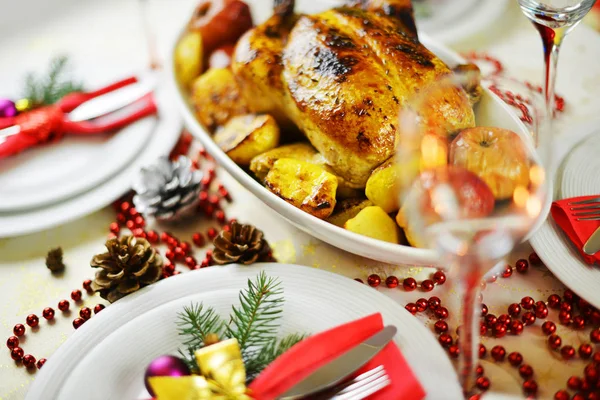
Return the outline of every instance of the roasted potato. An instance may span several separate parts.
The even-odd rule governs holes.
[[[258,115],[250,114],[232,118],[225,126],[218,128],[214,136],[215,143],[237,164],[245,167],[249,165],[252,159],[258,155],[274,148],[278,145],[280,133],[279,128],[273,118],[268,115]]]
[[[240,94],[240,89],[230,70],[225,68],[210,69],[194,81],[192,88],[191,100],[197,118],[204,127],[211,132],[215,131],[217,127],[222,126],[235,116],[249,114],[251,111],[247,103]]]
[[[307,162],[289,158],[281,158],[275,162],[265,178],[265,185],[272,192],[291,204],[310,214],[322,219],[329,217],[333,211],[336,204],[336,192],[338,184],[337,178],[318,165],[314,165]]]
[[[394,221],[381,207],[375,206],[371,206],[363,209],[353,218],[349,219],[344,225],[344,228],[350,231],[357,233],[376,239],[397,244],[400,239],[398,227]]]
[[[395,162],[395,158],[393,157],[374,170],[367,181],[365,191],[367,198],[373,202],[377,206],[381,207],[387,214],[395,211],[399,208],[398,202],[399,190],[397,182],[398,174],[398,167]]]
[[[331,216],[326,220],[329,222],[337,226],[343,227],[346,222],[350,219],[353,218],[363,209],[370,206],[373,206],[373,204],[370,200],[362,198],[349,198],[337,202],[335,209]]]
[[[404,211],[405,210],[401,209],[396,216],[396,220],[397,224],[401,227],[403,231],[407,241],[412,247],[422,248],[426,247],[425,240],[416,232],[410,227],[404,215]]]
[[[180,83],[183,87],[188,88],[195,78],[201,74],[203,66],[203,44],[201,35],[197,32],[188,32],[180,39],[176,46],[174,56],[174,65],[177,78]]]

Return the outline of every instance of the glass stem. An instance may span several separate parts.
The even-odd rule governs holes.
[[[557,68],[560,49],[561,45],[566,33],[566,28],[558,28],[550,30],[551,34],[545,37],[545,34],[540,31],[544,45],[545,80],[544,81],[544,95],[546,103],[546,114],[548,119],[552,120],[554,116],[555,94],[555,88],[557,73]],[[546,27],[545,29],[550,29]]]

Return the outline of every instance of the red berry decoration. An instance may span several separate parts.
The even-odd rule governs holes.
[[[118,223],[116,222],[112,222],[109,226],[109,228],[110,232],[116,235],[118,235],[120,231],[120,227]]]
[[[584,372],[585,380],[591,385],[596,385],[598,381],[598,377],[599,377],[598,371],[594,364],[592,363],[593,364],[589,364],[585,367]]]
[[[412,291],[416,289],[417,285],[417,283],[415,279],[411,277],[407,278],[405,278],[403,282],[403,286],[404,290],[408,291]]]
[[[584,343],[585,344],[581,344],[578,350],[578,352],[579,356],[583,359],[588,359],[592,356],[593,348],[590,344]]]
[[[186,265],[188,268],[192,269],[197,266],[197,262],[195,258],[190,256],[187,256],[184,261]]]
[[[483,376],[481,376],[476,379],[476,385],[479,389],[483,391],[487,391],[488,390],[490,386],[490,382],[488,378]]]
[[[417,313],[417,308],[416,304],[412,303],[408,303],[405,307],[406,310],[410,313],[414,315]]]
[[[556,326],[553,322],[549,321],[547,321],[543,323],[542,328],[543,333],[547,334],[545,335],[550,335],[556,332]]]
[[[453,358],[458,358],[460,354],[460,349],[458,345],[454,344],[449,347],[448,350],[449,355]]]
[[[513,320],[510,325],[510,330],[513,335],[519,335],[523,332],[524,328],[524,324],[521,321],[517,320]]]
[[[530,365],[526,364],[522,364],[519,368],[519,373],[522,378],[526,379],[532,376],[533,374],[533,369]]]
[[[35,327],[38,326],[39,322],[39,318],[34,314],[31,314],[26,317],[26,321],[27,325],[31,327]]]
[[[31,368],[35,367],[35,363],[36,361],[35,357],[29,354],[23,356],[22,361],[23,365],[27,368]]]
[[[579,330],[581,330],[585,328],[585,320],[582,316],[578,315],[572,318],[572,325],[574,329]]]
[[[530,312],[527,312],[523,314],[521,319],[524,324],[528,326],[529,325],[533,325],[531,324],[535,323],[536,317],[534,313]]]
[[[212,240],[217,236],[217,232],[215,228],[209,228],[207,232],[207,235],[210,240]]]
[[[82,307],[84,308],[81,308],[79,313],[80,317],[84,319],[84,320],[88,320],[91,318],[92,314],[92,313],[91,309],[87,307]]]
[[[386,279],[385,283],[388,288],[395,288],[399,285],[399,281],[397,277],[395,276],[388,276]]]
[[[82,318],[75,318],[73,321],[73,326],[76,330],[77,329],[85,323],[85,320]]]
[[[541,319],[545,319],[548,315],[548,309],[546,305],[542,303],[538,306],[536,306],[535,313],[535,317]]]
[[[60,310],[64,312],[68,310],[69,310],[70,303],[66,300],[61,300],[58,304],[59,311]]]
[[[529,265],[528,261],[524,259],[519,259],[516,263],[515,265],[517,272],[524,274],[525,273],[528,271]]]
[[[45,358],[41,358],[41,359],[37,361],[36,366],[39,369],[41,369],[46,362],[47,360]]]
[[[511,365],[517,367],[515,366],[519,366],[522,363],[523,359],[522,355],[520,353],[516,352],[513,352],[508,355],[508,360]]]
[[[557,294],[553,294],[549,296],[547,300],[548,304],[548,307],[555,309],[559,308],[561,304],[561,298]]]
[[[481,308],[482,308],[481,313],[482,316],[486,316],[488,313],[488,309],[487,305],[483,304],[482,303]]]
[[[517,303],[512,303],[508,308],[508,312],[512,317],[516,317],[520,314],[521,310],[521,306]]]
[[[11,350],[11,358],[16,361],[20,361],[23,357],[24,353],[24,350],[23,349],[19,347],[16,347]]]
[[[538,392],[538,387],[537,383],[533,380],[530,379],[523,382],[523,389],[525,393],[530,395],[534,395]]]
[[[572,303],[578,300],[579,298],[573,291],[569,289],[565,289],[563,296],[563,300],[566,302]]]
[[[562,311],[571,312],[573,307],[570,303],[566,303],[566,302],[561,304],[560,309]]]
[[[502,346],[498,345],[492,348],[491,352],[492,358],[496,361],[503,361],[506,355],[506,351]]]
[[[159,241],[159,236],[157,232],[153,230],[151,230],[146,233],[146,239],[152,244],[157,244]]]
[[[82,286],[87,292],[91,292],[92,290],[92,286],[91,288],[92,282],[92,280],[88,279],[87,279],[83,281]]]
[[[434,280],[435,284],[442,285],[446,282],[446,277],[445,273],[441,271],[438,271],[433,274],[433,282]]]
[[[561,346],[562,342],[562,340],[558,335],[554,334],[550,336],[549,335],[548,342],[549,346],[553,349],[557,349]]]
[[[507,314],[501,314],[497,319],[497,323],[502,323],[500,324],[508,325],[512,322],[512,318]]]
[[[18,337],[14,336],[12,336],[8,338],[7,343],[7,347],[10,349],[12,349],[19,346],[19,341]]]
[[[572,359],[575,355],[576,354],[575,350],[572,346],[568,345],[564,346],[563,346],[560,351],[562,357],[566,360]]]
[[[76,302],[81,300],[82,296],[82,292],[80,290],[76,289],[71,292],[71,296],[72,300],[76,301]]]
[[[569,325],[571,322],[571,317],[572,317],[570,312],[563,310],[562,309],[559,313],[559,320],[561,324],[565,325]]]
[[[428,279],[426,280],[424,280],[421,284],[421,289],[426,292],[429,292],[433,290],[434,286],[435,286],[433,281]]]
[[[439,336],[438,340],[441,346],[443,347],[448,347],[452,345],[453,341],[452,337],[447,333],[443,333]]]
[[[567,387],[573,390],[577,390],[581,388],[582,381],[579,377],[575,376],[571,376],[567,381]]]
[[[447,308],[445,307],[438,307],[434,312],[435,316],[440,319],[444,319],[448,318],[449,314],[449,312]]]
[[[165,252],[165,256],[168,260],[173,261],[175,258],[175,254],[173,250],[169,248]]]
[[[496,324],[497,320],[496,316],[493,314],[487,314],[484,319],[485,319],[486,324],[488,327],[489,328],[494,328],[492,327]]]
[[[448,328],[448,323],[442,320],[438,320],[434,325],[434,330],[435,328],[436,333],[442,333],[447,332]]]
[[[376,274],[372,274],[368,276],[367,282],[369,286],[373,287],[377,287],[380,285],[381,281],[381,279],[379,275]]]
[[[594,343],[600,343],[600,328],[596,328],[590,332],[590,340]]]
[[[502,277],[504,278],[508,278],[512,275],[513,271],[512,267],[509,265],[507,265],[502,273]]]
[[[97,314],[105,308],[106,307],[102,304],[97,304],[94,308],[94,313]]]
[[[16,324],[13,329],[13,333],[18,337],[23,336],[25,333],[25,326],[22,324]]]
[[[421,298],[417,300],[415,304],[417,305],[417,311],[420,312],[426,311],[428,307],[428,303],[426,299],[422,298]]]
[[[500,338],[505,336],[507,331],[506,325],[500,322],[499,322],[495,324],[493,330],[493,334],[496,338]]]
[[[51,307],[45,307],[42,313],[44,319],[45,318],[47,320],[51,320],[54,318],[55,312]]]
[[[486,347],[482,344],[480,342],[478,351],[479,355],[479,358],[482,358],[486,356],[487,351]]]
[[[476,376],[482,376],[484,373],[484,369],[480,364],[478,365],[477,366],[475,372],[476,372]]]
[[[537,253],[533,252],[528,257],[530,265],[540,265],[542,262],[540,258]]]
[[[560,390],[556,392],[554,396],[554,400],[570,400],[570,396],[568,392],[564,390]]]
[[[534,299],[528,296],[522,298],[520,304],[522,308],[528,310],[532,309],[535,303]]]
[[[441,300],[436,296],[432,296],[428,301],[428,306],[430,310],[434,310],[441,306]]]

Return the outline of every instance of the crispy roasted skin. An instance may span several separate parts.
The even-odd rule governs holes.
[[[246,100],[259,111],[272,113],[280,119],[289,118],[304,133],[315,148],[322,154],[338,175],[357,188],[363,188],[372,170],[391,156],[395,151],[399,137],[397,119],[400,108],[415,94],[451,71],[441,60],[419,43],[412,15],[410,0],[356,0],[351,5],[329,10],[319,14],[297,16],[289,13],[289,7],[245,35],[238,43],[232,67]],[[450,135],[474,125],[474,114],[465,91],[450,89],[439,94],[428,109],[427,120],[443,123],[444,130]]]

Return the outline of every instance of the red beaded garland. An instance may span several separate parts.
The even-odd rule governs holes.
[[[479,346],[478,355],[479,353],[479,358],[484,358],[487,352],[487,351],[486,347],[482,344],[480,342]]]
[[[460,354],[460,349],[458,345],[454,344],[448,348],[449,355],[453,358],[458,358]]]
[[[412,303],[408,303],[405,307],[405,309],[409,312],[414,315],[417,313],[417,308],[416,304]]]
[[[479,364],[478,364],[475,371],[477,376],[482,376],[484,373],[484,368]]]
[[[505,325],[507,325],[511,323],[512,322],[512,318],[507,314],[501,314],[497,319],[497,323],[501,323]]]
[[[211,228],[208,229],[207,233],[207,237],[211,240],[212,240],[217,236],[217,232],[216,229],[211,227]]]
[[[511,365],[517,367],[515,366],[519,366],[522,363],[523,359],[522,355],[520,353],[516,352],[511,352],[508,356],[508,360]]]
[[[568,345],[564,346],[560,349],[561,356],[564,358],[562,359],[568,360],[574,357],[576,353],[574,348],[572,346]]]
[[[417,285],[417,283],[415,279],[411,277],[407,277],[409,278],[405,278],[403,282],[403,286],[404,290],[408,291],[412,291],[416,289]]]
[[[485,321],[488,328],[493,328],[497,321],[497,317],[493,314],[487,314],[484,318]]]
[[[381,281],[381,279],[379,275],[376,274],[372,274],[368,276],[367,282],[369,286],[373,287],[377,287],[380,285]]]
[[[10,349],[12,349],[19,346],[19,341],[18,337],[14,336],[10,336],[7,341],[7,347]]]
[[[488,390],[490,386],[490,382],[488,378],[483,376],[481,376],[476,379],[476,385],[479,389],[483,391],[487,391]]]
[[[521,306],[517,303],[512,303],[508,308],[508,312],[512,317],[516,317],[520,314],[521,310]]]
[[[586,400],[585,396],[581,393],[578,392],[573,395],[572,400]]]
[[[197,263],[196,259],[195,258],[191,256],[187,256],[184,261],[187,267],[192,269],[192,268],[196,267]]]
[[[522,315],[521,319],[524,324],[528,326],[529,325],[533,325],[531,324],[535,323],[536,317],[534,313],[530,312],[527,312]]]
[[[159,241],[159,236],[157,232],[153,230],[151,230],[146,233],[146,237],[148,241],[152,244],[157,244]]]
[[[428,302],[428,306],[430,310],[434,310],[441,306],[441,301],[438,296],[433,296],[429,298]]]
[[[553,322],[549,321],[545,321],[542,325],[542,330],[546,335],[550,335],[556,332],[556,326]]]
[[[590,332],[590,340],[594,343],[600,343],[600,328],[596,328]]]
[[[516,263],[515,265],[517,272],[521,273],[525,273],[528,271],[529,265],[528,261],[524,259],[519,259]]]
[[[533,252],[528,257],[530,263],[533,265],[539,265],[541,264],[541,260],[537,253]]]
[[[37,361],[36,365],[38,369],[41,369],[46,362],[47,360],[44,358],[42,358]]]
[[[449,312],[447,308],[445,307],[439,307],[433,311],[436,317],[440,319],[444,319],[448,318],[449,314]]]
[[[575,376],[571,376],[567,381],[567,387],[573,390],[577,390],[581,388],[582,381],[579,377]]]
[[[482,316],[486,316],[488,313],[488,309],[487,305],[483,304],[481,306],[481,314]]]
[[[570,400],[570,396],[568,392],[564,390],[560,390],[556,392],[554,396],[554,400]]]
[[[23,349],[19,347],[16,347],[11,350],[11,358],[16,361],[20,361],[23,357],[24,353],[24,350]]]
[[[523,382],[523,389],[525,393],[532,395],[537,393],[538,389],[538,387],[537,383],[533,380],[530,379]]]
[[[585,328],[585,320],[582,316],[578,315],[572,318],[572,325],[574,329],[580,330]]]
[[[432,291],[434,287],[435,286],[433,281],[428,279],[426,280],[424,280],[421,284],[421,289],[426,292]]]
[[[85,320],[82,318],[78,318],[80,317],[73,319],[73,327],[76,329],[80,328],[79,327],[85,323]]]
[[[554,334],[553,334],[548,337],[548,342],[549,346],[553,349],[557,349],[561,346],[562,342],[562,340],[558,335]]]
[[[92,280],[88,279],[87,279],[83,281],[82,286],[86,291],[91,292],[92,290]]]
[[[81,300],[82,296],[82,292],[80,290],[76,289],[71,292],[71,296],[72,300],[76,301],[76,302]]]
[[[563,300],[571,303],[577,301],[579,298],[573,291],[569,289],[565,289],[563,296]]]
[[[584,343],[585,344],[581,344],[578,350],[578,352],[579,356],[583,359],[588,359],[590,358],[592,354],[593,348],[590,344]]]
[[[555,309],[559,308],[561,304],[561,298],[557,294],[553,294],[549,296],[547,300],[548,304],[549,307]]]
[[[502,273],[502,277],[504,278],[508,278],[512,275],[513,271],[512,267],[509,265],[507,265]]]
[[[533,374],[533,369],[530,365],[526,364],[522,364],[519,368],[519,373],[522,378],[526,379],[532,376]]]
[[[444,347],[448,347],[452,345],[453,341],[452,337],[447,333],[443,333],[439,336],[438,340],[440,344]]]
[[[564,325],[569,325],[571,321],[571,313],[567,311],[563,310],[562,309],[559,313],[559,321]]]
[[[483,323],[481,323],[480,326],[480,334],[481,336],[485,336],[487,334],[488,330],[487,325],[486,325]]]
[[[492,358],[497,361],[503,361],[506,355],[506,351],[503,346],[497,345],[492,348],[491,352]]]
[[[68,310],[70,305],[70,303],[66,300],[61,300],[60,302],[59,300],[58,306],[59,310],[63,311],[64,312]]]
[[[31,327],[34,327],[38,326],[39,322],[39,318],[34,314],[31,314],[26,317],[26,324]]]
[[[438,333],[442,333],[447,332],[448,328],[448,323],[442,320],[439,320],[435,322],[434,327],[435,331]]]
[[[573,307],[572,306],[570,303],[566,303],[566,302],[561,304],[560,309],[562,311],[571,312]]]
[[[547,306],[543,303],[539,305],[536,305],[535,312],[535,314],[536,318],[543,319],[545,319],[548,315],[548,310]]]
[[[595,365],[595,364],[592,363],[587,365],[584,369],[584,373],[585,379],[590,385],[596,385],[598,381],[599,376],[598,371]]]
[[[494,326],[493,331],[493,333],[496,338],[500,338],[506,335],[507,329],[505,324],[501,322],[497,322]]]
[[[35,357],[30,354],[28,354],[23,356],[22,361],[23,365],[27,368],[31,368],[35,367],[35,363],[36,361]]]
[[[385,283],[388,288],[395,288],[399,285],[399,281],[397,277],[392,275],[387,277]]]
[[[518,335],[522,333],[524,329],[524,325],[521,321],[517,320],[513,320],[510,325],[510,330],[513,335]]]
[[[529,296],[528,296],[521,298],[520,304],[522,308],[528,310],[532,309],[535,303],[534,299]]]
[[[434,280],[435,284],[442,285],[445,283],[447,278],[446,277],[445,273],[441,271],[438,271],[433,274],[433,282]]]
[[[428,307],[428,303],[427,299],[421,298],[417,300],[415,304],[417,305],[417,311],[420,312],[426,311]]]
[[[54,318],[55,312],[51,307],[45,307],[42,313],[43,318],[44,318],[47,320],[51,320]]]
[[[103,310],[106,307],[102,304],[98,304],[94,306],[94,313],[96,314]]]
[[[16,324],[13,329],[13,333],[18,337],[23,336],[25,333],[25,326],[22,324]]]
[[[79,313],[80,317],[86,320],[90,319],[92,315],[92,313],[91,309],[87,307],[82,307],[84,308],[81,308]]]

